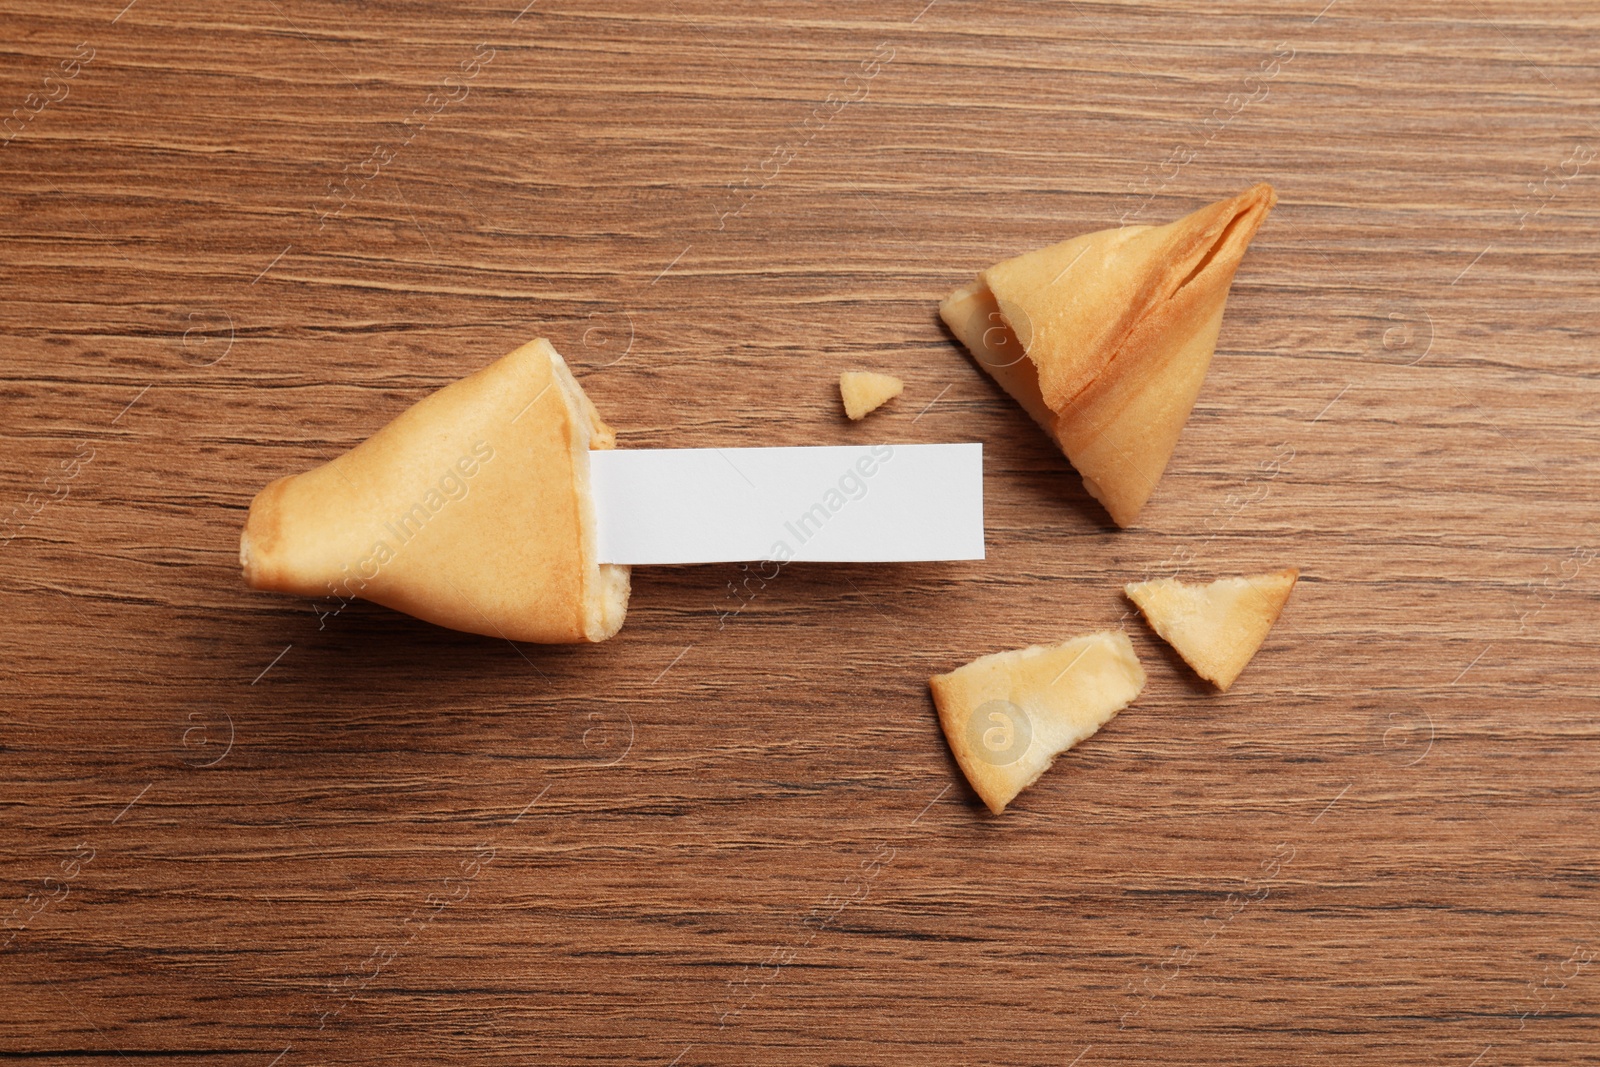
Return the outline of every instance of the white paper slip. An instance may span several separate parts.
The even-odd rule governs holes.
[[[778,560],[853,562],[960,560],[983,559],[982,445],[960,444],[590,451],[592,493],[597,513],[599,562],[624,564],[669,564]]]

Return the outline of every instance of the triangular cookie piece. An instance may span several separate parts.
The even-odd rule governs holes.
[[[249,586],[319,598],[319,615],[335,614],[350,598],[363,598],[451,628],[524,642],[600,641],[614,634],[624,621],[629,593],[629,567],[596,563],[595,513],[589,493],[589,449],[613,447],[615,438],[553,347],[541,338],[421,400],[352,450],[315,469],[270,483],[251,504],[239,556]]]
[[[1051,434],[1119,526],[1133,523],[1161,476],[1194,403],[1213,354],[1231,281],[1249,242],[1277,199],[1270,185],[1260,184],[1232,199],[1214,203],[1164,227],[1131,226],[1088,234],[996,264],[941,305],[941,315],[981,364]]]
[[[862,371],[848,371],[841,374],[839,383],[841,395],[847,415],[852,420],[858,420],[902,393],[905,384],[899,379],[887,374]]]
[[[1298,578],[1298,569],[1291,568],[1268,574],[1221,579],[1207,584],[1191,584],[1170,578],[1127,584],[1125,590],[1160,636],[1169,643],[1198,674],[1214,683],[1221,690],[1227,690],[1256,653],[1283,609]]]
[[[1096,732],[1139,694],[1146,678],[1125,632],[1099,632],[1053,645],[1036,646],[988,655],[929,681],[944,733],[963,772],[989,808],[998,815],[1015,796],[1044,773],[1057,756]]]

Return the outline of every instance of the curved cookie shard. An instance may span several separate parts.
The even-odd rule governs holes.
[[[1099,632],[1059,643],[991,654],[929,680],[943,731],[964,774],[992,812],[998,815],[1019,792],[1037,780],[1059,755],[1096,732],[1139,694],[1146,678],[1125,632]]]
[[[240,560],[250,587],[330,599],[332,605],[357,596],[449,628],[521,641],[555,643],[605,640],[623,625],[629,593],[629,567],[596,563],[596,518],[589,490],[588,451],[614,447],[615,438],[549,341],[538,339],[423,399],[355,448],[318,468],[270,483],[253,501],[241,541]]]
[[[1131,525],[1156,486],[1196,399],[1214,350],[1232,278],[1249,243],[1277,199],[1265,183],[1162,227],[1131,226],[1088,234],[996,264],[941,305],[941,313],[981,364],[1051,434],[1119,526]],[[974,347],[971,326],[957,326],[963,314],[982,313],[992,304],[981,342]],[[1025,369],[1011,356],[1025,351]]]
[[[1271,573],[1222,579],[1206,584],[1192,584],[1169,578],[1127,584],[1124,592],[1134,601],[1156,632],[1182,656],[1196,672],[1225,692],[1255,655],[1281,613],[1300,575],[1294,567]]]

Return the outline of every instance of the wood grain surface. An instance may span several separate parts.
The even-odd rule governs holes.
[[[0,1058],[76,1064],[144,1057],[198,1064],[1290,1063],[1571,1064],[1600,1056],[1600,649],[1600,390],[1596,375],[1600,16],[1592,4],[1504,0],[1160,3],[533,0],[506,4],[0,0],[0,235],[0,619]],[[540,334],[565,354],[625,447],[983,441],[989,558],[975,563],[787,567],[769,581],[738,565],[637,569],[627,627],[599,647],[527,647],[441,630],[367,604],[321,619],[310,603],[248,591],[238,578],[237,533],[256,489],[349,448],[421,396]],[[1163,222],[1260,179],[1282,197],[1240,268],[1209,380],[1166,476],[1137,529],[1114,530],[1056,451],[937,322],[936,300],[995,259],[1118,222]],[[1143,697],[994,818],[961,780],[936,723],[925,680],[980,654],[1125,625],[1151,677]],[[1229,694],[1211,693],[1129,612],[1120,585],[1162,572],[1197,578],[1289,565],[1305,576],[1268,644]],[[903,376],[906,394],[860,425],[841,417],[836,375],[853,367]]]

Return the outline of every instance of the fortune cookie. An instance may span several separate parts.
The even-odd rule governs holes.
[[[1166,226],[1130,226],[1091,233],[995,264],[941,303],[940,315],[985,371],[1045,429],[1078,471],[1088,492],[1100,501],[1119,526],[1132,525],[1156,486],[1194,404],[1214,351],[1231,282],[1245,250],[1277,199],[1270,185],[1260,184],[1231,199],[1214,203]]]
[[[518,641],[554,643],[601,641],[615,634],[624,621],[630,590],[629,567],[596,563],[596,512],[590,496],[588,451],[613,448],[616,439],[550,342],[540,338],[422,399],[353,449],[316,468],[266,485],[251,504],[239,550],[244,579],[252,588],[290,593],[340,605],[357,596],[445,627]]]

